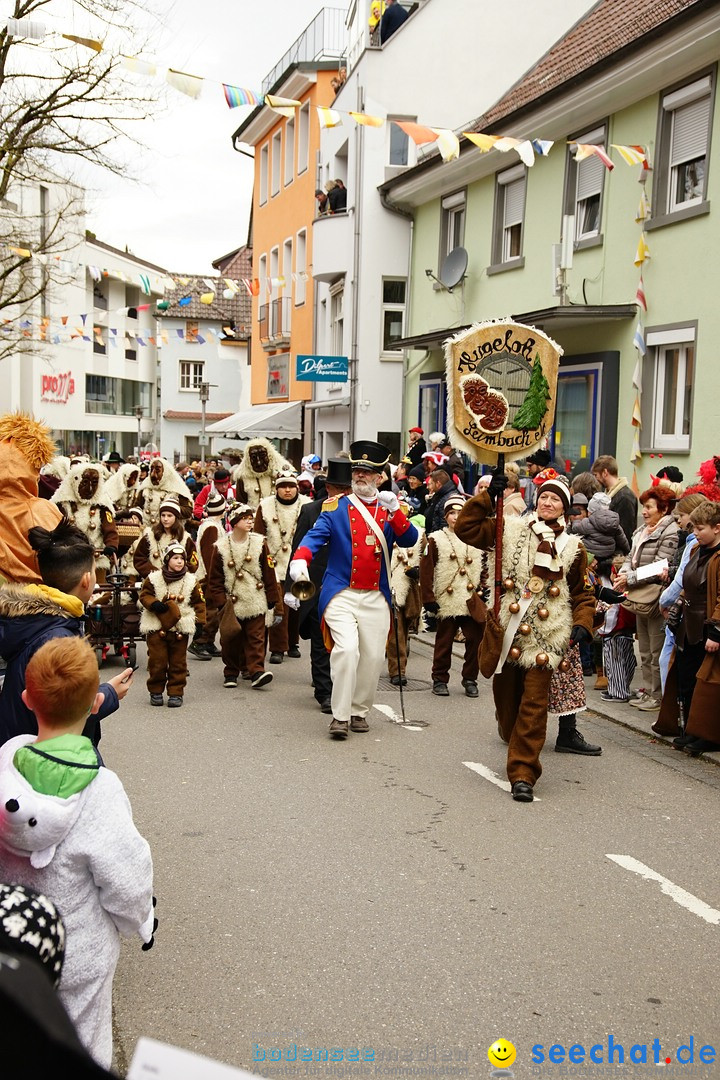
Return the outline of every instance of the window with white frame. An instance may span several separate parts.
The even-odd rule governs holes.
[[[273,136],[272,141],[272,153],[271,174],[272,178],[271,185],[271,195],[274,196],[278,194],[280,190],[281,164],[282,156],[282,135],[281,131],[277,131]]]
[[[293,245],[292,237],[284,241],[283,248],[283,265],[282,274],[285,284],[281,292],[281,321],[282,329],[286,334],[290,332],[291,326],[292,267]]]
[[[259,204],[264,205],[268,200],[269,161],[269,144],[265,144],[260,151],[259,176]]]
[[[262,254],[259,258],[258,262],[259,300],[259,304],[263,306],[267,301],[267,254]]]
[[[299,174],[307,170],[309,163],[309,130],[310,120],[309,103],[307,103],[298,110],[298,151],[297,172]]]
[[[446,256],[458,246],[462,246],[464,239],[466,199],[466,192],[463,190],[446,196],[441,200],[441,233],[440,256],[440,269]]]
[[[495,214],[495,222],[493,236],[493,264],[507,263],[520,258],[522,254],[523,227],[525,207],[526,177],[525,165],[520,164],[497,174]]]
[[[296,242],[296,274],[294,298],[295,305],[298,306],[305,303],[306,297],[306,277],[307,255],[307,231],[304,229],[297,233]]]
[[[713,81],[709,74],[663,96],[661,106],[656,199],[660,212],[670,214],[702,203],[706,196],[707,159],[709,144]]]
[[[692,387],[695,371],[695,343],[696,333],[694,325],[654,331],[649,329],[646,334],[647,351],[643,367],[644,404],[643,441],[650,450],[685,451],[690,449],[692,410]]]
[[[415,164],[415,144],[410,142],[408,135],[395,123],[389,122],[393,119],[415,121],[416,117],[388,117],[387,127],[388,131],[388,166],[406,166]]]
[[[600,235],[604,181],[606,169],[601,159],[596,154],[591,154],[579,162],[575,160],[578,144],[605,145],[607,134],[606,124],[576,136],[568,148],[566,172],[566,186],[565,213],[574,217],[575,223],[574,241],[578,243],[583,241],[596,240]]]
[[[383,354],[399,352],[394,344],[403,337],[406,305],[406,279],[383,279],[382,337],[382,350]]]
[[[330,339],[331,355],[344,355],[343,349],[344,331],[344,282],[331,288],[330,293]]]
[[[184,391],[197,392],[204,379],[204,362],[179,360],[179,390]]]

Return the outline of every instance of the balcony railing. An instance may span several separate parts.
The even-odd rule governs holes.
[[[340,58],[343,54],[346,42],[346,33],[345,26],[346,10],[337,8],[327,8],[320,11],[284,55],[263,80],[262,87],[263,93],[268,93],[293,64]]]

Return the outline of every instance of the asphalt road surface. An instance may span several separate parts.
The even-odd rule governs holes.
[[[475,702],[464,697],[458,668],[451,673],[449,699],[430,694],[430,651],[415,643],[407,670],[414,687],[405,694],[406,725],[401,723],[398,690],[379,689],[368,732],[333,742],[310,690],[308,646],[302,643],[303,657],[273,668],[274,683],[261,691],[222,688],[221,660],[191,661],[184,709],[150,708],[142,663],[120,712],[104,724],[103,755],[125,782],[138,826],[153,848],[160,925],[153,951],[142,953],[138,939],[125,943],[115,982],[115,1065],[123,1073],[142,1034],[265,1076],[491,1076],[488,1047],[501,1037],[517,1048],[513,1077],[601,1077],[618,1067],[623,1049],[625,1073],[665,1067],[664,1077],[715,1074],[708,1045],[720,1051],[717,963],[720,886],[717,853],[720,769],[589,713],[579,724],[587,738],[604,746],[600,759],[553,753],[555,722],[551,721],[535,803],[513,803],[504,778],[505,748],[498,738],[489,684],[482,682]]]

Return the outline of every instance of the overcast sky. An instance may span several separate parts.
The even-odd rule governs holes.
[[[265,76],[324,5],[321,0],[276,0],[253,3],[235,0],[153,0],[163,14],[164,29],[155,49],[149,40],[143,58],[155,57],[159,66],[172,67],[216,82],[205,85],[198,101],[169,88],[166,94],[167,109],[135,127],[147,150],[131,152],[131,166],[141,177],[140,184],[95,173],[91,179],[97,190],[88,193],[88,225],[98,239],[160,265],[173,272],[212,273],[211,261],[246,242],[251,201],[253,162],[232,149],[231,135],[252,110],[249,106],[228,109],[220,81],[259,90]],[[327,6],[346,8],[346,0],[336,0]]]

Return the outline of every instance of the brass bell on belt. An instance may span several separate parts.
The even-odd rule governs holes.
[[[554,598],[558,597],[560,594],[560,590],[557,585],[553,584],[548,589],[548,595]]]
[[[537,614],[538,618],[542,620],[546,620],[549,616],[549,610],[545,607],[539,607],[537,610]]]
[[[547,653],[543,652],[539,652],[536,656],[536,663],[539,667],[543,667],[547,665],[549,661],[549,657]]]
[[[507,576],[503,583],[505,591],[512,591],[515,587],[515,583],[513,578]]]
[[[509,656],[512,660],[516,660],[520,658],[521,654],[521,649],[517,646],[512,646],[509,652]]]
[[[519,628],[520,635],[526,636],[530,635],[531,631],[531,626],[527,623],[522,623]]]
[[[560,671],[565,672],[570,671],[570,662],[566,659],[561,659],[559,666]]]
[[[517,614],[520,610],[520,604],[516,601],[510,603],[509,609],[512,614]]]

